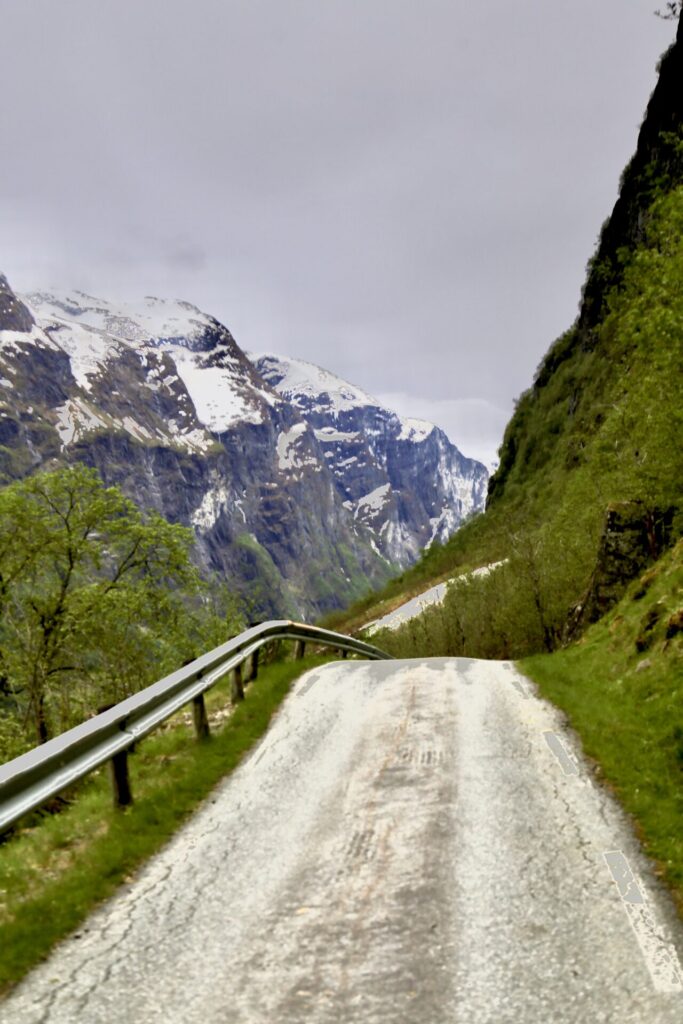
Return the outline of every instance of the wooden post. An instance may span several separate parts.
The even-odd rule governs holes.
[[[204,741],[210,739],[210,731],[208,718],[206,708],[204,694],[202,693],[193,699],[193,719],[196,737],[197,741]]]
[[[129,780],[128,767],[128,750],[123,750],[113,756],[110,762],[110,770],[112,783],[114,807],[118,809],[131,805],[133,801]]]
[[[242,665],[238,664],[232,672],[232,680],[231,697],[233,704],[244,700],[244,691],[242,679]]]
[[[299,660],[303,658],[305,654],[305,649],[306,645],[304,640],[298,639],[295,641],[294,656],[295,660]]]
[[[256,649],[251,655],[248,663],[248,667],[243,681],[245,684],[254,681],[258,677],[259,657],[260,649]]]

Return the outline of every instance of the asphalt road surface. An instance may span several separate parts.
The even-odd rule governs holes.
[[[683,1022],[683,930],[643,858],[624,816],[595,782],[556,712],[534,696],[531,685],[506,663],[448,659],[330,664],[301,678],[262,743],[139,877],[104,907],[0,1006],[0,1021],[15,1024],[149,1024],[294,1024],[376,1024],[566,1024]]]

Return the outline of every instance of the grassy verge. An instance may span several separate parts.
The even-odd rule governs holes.
[[[108,773],[103,768],[83,783],[73,804],[60,814],[33,818],[0,848],[0,993],[4,992],[47,954],[54,944],[77,927],[95,905],[111,895],[144,861],[159,850],[179,826],[223,777],[233,770],[267,728],[271,718],[299,674],[330,659],[319,657],[275,664],[262,668],[257,682],[248,687],[245,701],[228,714],[228,688],[216,687],[208,694],[207,707],[214,731],[210,742],[199,744],[194,741],[189,715],[179,714],[171,725],[142,742],[130,762],[134,804],[124,812],[112,810]]]
[[[634,821],[646,849],[658,864],[658,869],[671,888],[682,912],[683,900],[683,542],[652,570],[633,585],[616,608],[588,631],[581,643],[550,655],[538,655],[521,661],[521,668],[538,683],[542,694],[563,710],[582,740],[585,752],[598,763],[602,774]]]

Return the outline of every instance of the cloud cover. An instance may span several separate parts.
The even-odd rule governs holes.
[[[464,4],[450,0],[187,0],[24,0],[3,5],[2,117],[3,158],[0,162],[0,265],[17,289],[53,284],[119,297],[152,293],[187,298],[226,322],[244,348],[265,349],[318,362],[376,394],[394,397],[402,413],[420,416],[430,407],[463,451],[491,461],[514,397],[526,386],[545,349],[575,316],[586,260],[616,196],[619,174],[635,147],[637,129],[656,78],[656,59],[672,38],[672,26],[653,17],[651,0],[575,0],[571,5],[540,0]]]

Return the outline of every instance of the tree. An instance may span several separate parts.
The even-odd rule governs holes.
[[[674,0],[674,2],[667,2],[663,11],[658,9],[654,12],[656,16],[665,20],[677,20],[683,10],[683,0]]]
[[[156,513],[143,514],[116,487],[106,487],[96,472],[80,465],[16,482],[0,492],[0,654],[6,689],[39,743],[93,711],[113,693],[116,700],[161,674],[177,656],[192,617],[185,603],[188,595],[199,595],[201,580],[190,558],[194,538],[190,529],[169,523]]]

